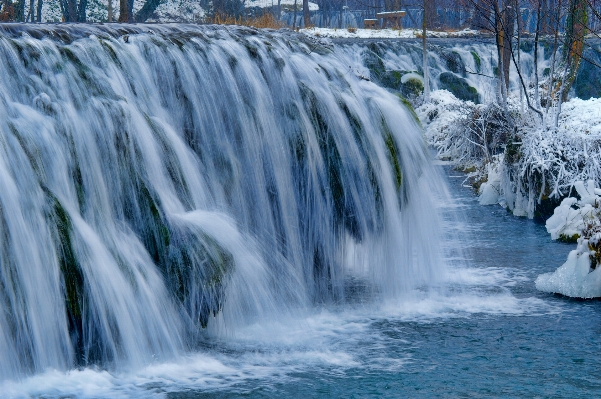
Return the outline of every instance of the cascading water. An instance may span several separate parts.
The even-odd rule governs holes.
[[[396,96],[349,73],[347,61],[331,47],[287,31],[278,32],[229,27],[22,26],[3,25],[0,34],[0,235],[0,380],[9,379],[46,370],[91,365],[112,369],[134,368],[159,360],[171,359],[194,348],[204,327],[213,334],[233,333],[237,326],[276,317],[316,304],[340,303],[357,295],[380,297],[398,296],[415,287],[428,286],[441,272],[438,221],[432,197],[438,183],[416,120]]]
[[[428,44],[428,54],[430,73],[430,86],[431,90],[447,89],[461,99],[484,103],[496,101],[498,89],[496,75],[498,66],[496,45],[493,38],[482,37],[475,39],[450,39],[430,38]],[[357,72],[372,79],[382,85],[396,91],[404,91],[403,76],[416,76],[415,71],[422,75],[423,54],[420,40],[386,40],[380,39],[350,40],[342,39],[336,43],[354,61],[351,65],[360,65]],[[520,61],[526,86],[531,87],[534,81],[534,46],[532,40],[523,40]],[[545,43],[538,47],[538,73],[541,80],[548,76],[552,52],[551,44]],[[509,91],[518,94],[522,84],[513,63],[510,67]]]

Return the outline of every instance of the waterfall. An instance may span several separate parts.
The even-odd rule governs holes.
[[[434,202],[440,183],[432,169],[418,122],[397,96],[349,72],[349,59],[331,46],[288,31],[261,31],[239,27],[79,25],[7,25],[0,28],[0,379],[14,378],[48,369],[64,370],[91,365],[117,370],[172,358],[195,349],[202,333],[227,334],[241,325],[319,304],[343,303],[359,296],[377,298],[401,296],[412,289],[430,285],[442,271],[439,224]]]
[[[428,38],[428,56],[430,72],[430,86],[431,90],[444,89],[448,90],[462,100],[470,100],[483,103],[496,101],[497,82],[496,78],[498,66],[496,45],[492,37],[479,37],[470,39],[458,38]],[[387,40],[383,39],[353,40],[341,39],[337,44],[350,58],[355,60],[359,73],[369,77],[378,83],[395,91],[404,91],[403,75],[417,72],[422,75],[423,55],[421,44],[418,40]],[[534,85],[534,45],[531,39],[522,39],[520,59],[524,81],[527,87]],[[538,50],[539,54],[538,74],[541,81],[548,76],[552,53],[552,43],[541,42]],[[510,68],[509,91],[517,96],[522,86],[513,62]]]

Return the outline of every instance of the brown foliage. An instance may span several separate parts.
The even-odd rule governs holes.
[[[0,21],[3,22],[15,21],[16,12],[13,3],[9,1],[5,1],[2,6],[2,8],[0,11]]]
[[[262,28],[279,29],[287,26],[282,22],[278,20],[270,13],[267,13],[257,17],[243,17],[237,18],[229,16],[225,16],[217,15],[207,22],[222,25],[237,25],[248,26],[258,28]]]

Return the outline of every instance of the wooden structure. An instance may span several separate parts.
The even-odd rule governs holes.
[[[375,19],[364,19],[364,28],[367,29],[375,29],[376,27],[376,22],[379,20]]]
[[[391,11],[378,13],[376,15],[377,18],[382,20],[380,27],[385,28],[390,24],[392,24],[392,27],[398,29],[402,29],[402,24],[401,19],[406,15],[406,11]]]

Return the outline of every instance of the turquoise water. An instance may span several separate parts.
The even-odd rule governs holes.
[[[269,398],[466,397],[593,397],[601,393],[601,380],[598,369],[601,359],[601,302],[572,300],[535,291],[533,280],[538,274],[552,270],[562,263],[572,246],[551,241],[543,226],[529,220],[516,218],[501,208],[479,206],[471,190],[461,186],[462,177],[449,177],[451,193],[455,200],[447,214],[459,214],[459,219],[449,216],[444,228],[450,237],[449,247],[469,246],[446,279],[452,281],[445,287],[417,290],[388,303],[373,303],[359,291],[351,305],[334,305],[281,319],[249,326],[222,340],[208,337],[191,354],[173,362],[160,362],[144,369],[118,373],[92,369],[75,370],[67,373],[49,371],[18,382],[4,382],[1,388],[10,397],[86,397],[229,398],[236,397]]]
[[[465,219],[459,229],[474,239],[468,254],[470,268],[457,273],[457,283],[451,292],[430,298],[413,299],[395,309],[393,305],[370,314],[366,309],[343,310],[333,313],[328,338],[328,350],[320,362],[317,355],[307,355],[307,364],[295,359],[300,348],[236,346],[227,345],[211,348],[218,353],[232,351],[229,355],[243,363],[251,351],[265,358],[265,366],[270,367],[268,359],[271,355],[291,370],[265,378],[252,378],[224,389],[190,391],[171,394],[172,398],[205,397],[439,397],[592,397],[601,394],[601,378],[597,370],[601,362],[601,302],[573,300],[537,292],[532,282],[538,274],[552,270],[561,264],[572,246],[551,241],[543,225],[514,217],[501,208],[479,206],[471,190],[461,186],[459,178],[450,178],[451,190]]]

